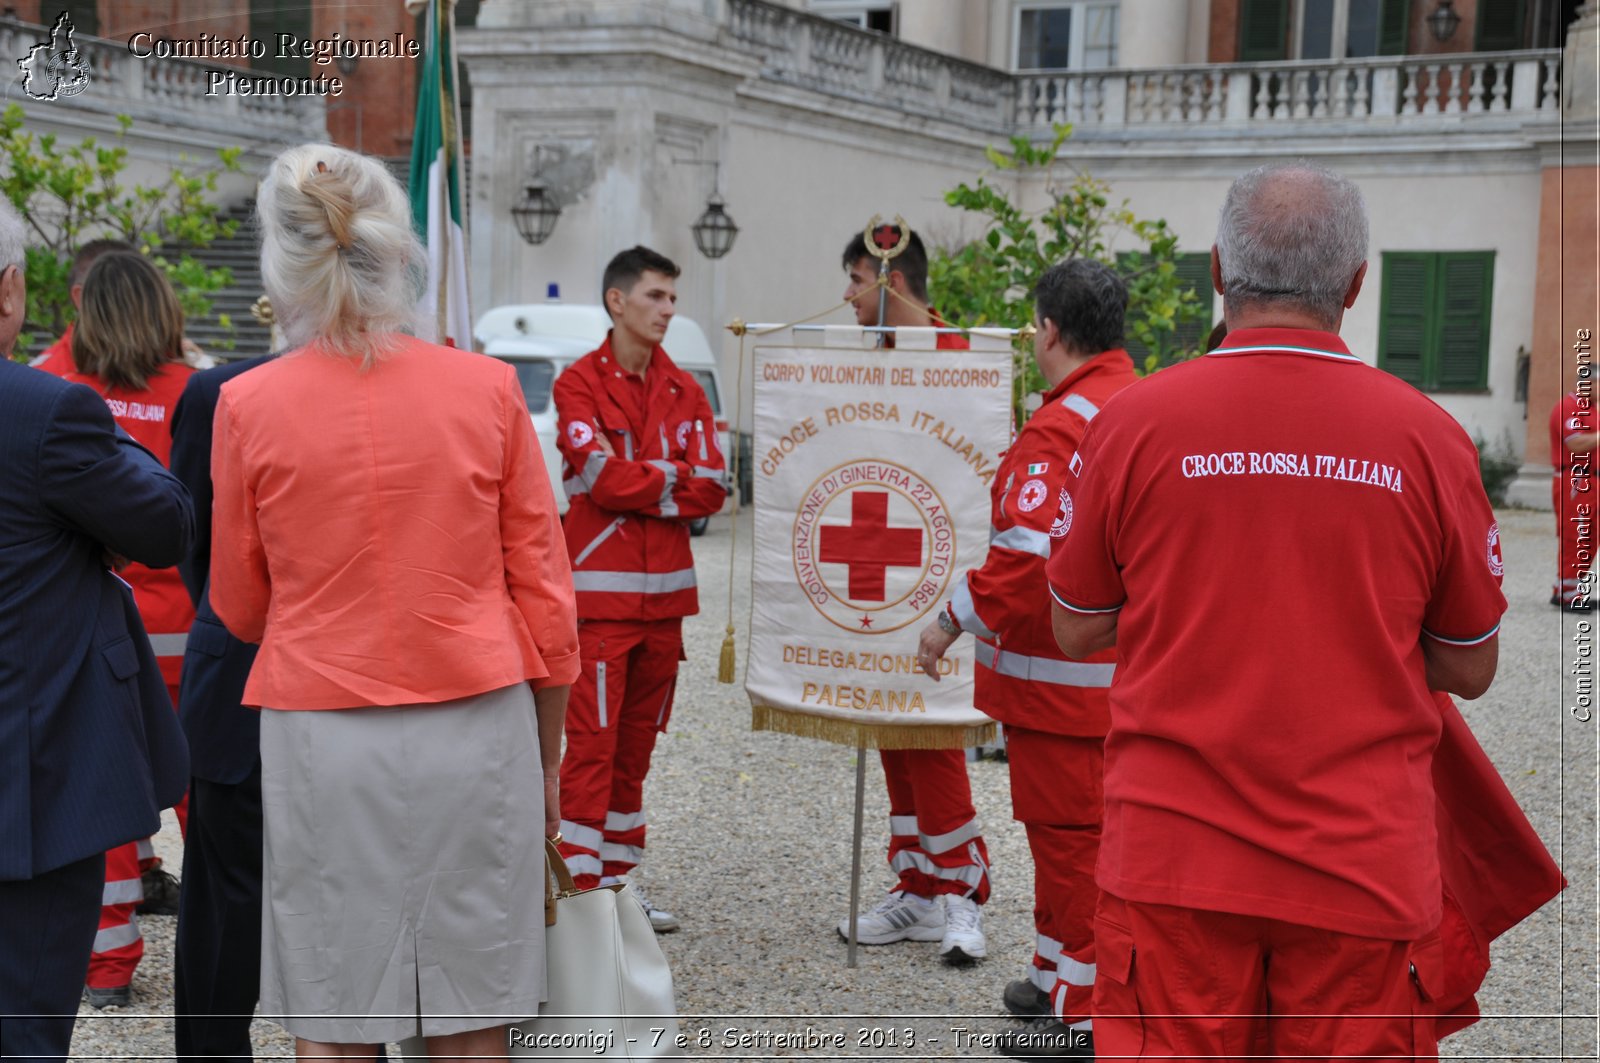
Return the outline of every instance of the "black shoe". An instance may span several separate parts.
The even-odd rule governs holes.
[[[1594,611],[1596,607],[1595,599],[1591,596],[1575,596],[1570,598],[1559,594],[1553,594],[1550,600],[1551,605],[1559,607],[1568,612],[1585,612]]]
[[[157,866],[143,872],[141,877],[144,899],[136,908],[137,913],[143,915],[176,915],[178,911],[178,903],[180,886],[179,882],[174,876]]]
[[[110,1007],[128,1007],[131,1002],[131,986],[124,986],[100,988],[85,986],[82,999],[88,1004],[98,1009]]]
[[[1092,1033],[1088,1030],[1073,1030],[1052,1014],[1034,1020],[1020,1029],[1003,1033],[996,1039],[996,1046],[1003,1055],[1036,1060],[1047,1060],[1063,1058],[1092,1059],[1094,1055]]]
[[[1027,978],[1008,982],[1003,994],[1003,1001],[1006,1008],[1011,1014],[1024,1018],[1033,1018],[1052,1014],[1050,996]]]

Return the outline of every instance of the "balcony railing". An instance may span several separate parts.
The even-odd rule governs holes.
[[[728,0],[728,26],[733,44],[760,57],[763,79],[810,89],[823,94],[881,105],[890,104],[906,112],[963,123],[986,130],[1003,129],[1012,121],[1013,78],[1010,74],[862,30],[809,13],[760,0]]]
[[[124,43],[77,33],[73,40],[90,72],[89,86],[79,95],[40,105],[128,114],[137,119],[190,128],[198,127],[230,133],[235,139],[271,142],[314,136],[325,128],[325,100],[317,95],[245,95],[222,92],[207,96],[211,71],[232,72],[242,76],[263,76],[264,72],[191,60],[135,57]],[[49,41],[49,28],[0,19],[0,56],[22,58],[32,47]]]
[[[1435,116],[1496,115],[1557,121],[1560,113],[1560,50],[1465,54],[1443,57],[1407,57],[1194,66],[1151,69],[1016,75],[1016,125],[1021,132],[1068,121],[1079,128],[1196,125],[1260,126],[1317,120],[1380,123],[1398,118],[1424,120]]]

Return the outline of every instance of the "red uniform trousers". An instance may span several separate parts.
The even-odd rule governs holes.
[[[1597,589],[1588,576],[1596,558],[1596,532],[1600,527],[1600,515],[1595,512],[1594,470],[1591,465],[1591,454],[1575,455],[1583,464],[1577,474],[1559,467],[1553,480],[1552,497],[1558,532],[1558,577],[1554,589],[1554,594],[1569,603],[1581,596],[1592,597]]]
[[[603,876],[623,876],[640,862],[645,844],[646,823],[642,808],[642,791],[657,735],[665,730],[670,716],[678,666],[682,656],[681,617],[649,622],[606,620],[583,621],[578,624],[582,670],[571,691],[565,728],[567,745],[560,767],[561,849],[578,888],[594,888]]]
[[[1268,918],[1128,901],[1103,893],[1095,922],[1099,974],[1094,995],[1096,1056],[1102,1059],[1160,1057],[1163,1061],[1269,1059],[1434,1059],[1438,1055],[1433,1004],[1444,962],[1437,931],[1415,942],[1368,938]]]
[[[923,897],[951,894],[971,897],[978,905],[986,902],[990,892],[987,851],[972,801],[964,751],[960,749],[936,750],[880,750],[890,805],[890,839],[887,861],[898,876],[897,890]]]
[[[1034,917],[1037,941],[1031,981],[1050,995],[1056,1015],[1074,1029],[1090,1029],[1091,1001],[1096,974],[1093,921],[1099,891],[1093,875],[1099,846],[1103,799],[1103,738],[1069,736],[1007,726],[1006,733],[1014,818],[1024,824],[1035,866]]]
[[[86,977],[86,984],[95,988],[110,988],[128,985],[143,955],[144,945],[135,910],[144,899],[141,877],[143,871],[160,863],[148,838],[118,846],[106,853],[105,880],[100,918]],[[187,794],[175,809],[182,832],[186,831]],[[177,683],[168,684],[168,692],[176,709],[179,688]]]

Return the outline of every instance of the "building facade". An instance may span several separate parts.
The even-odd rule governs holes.
[[[870,216],[900,214],[934,243],[953,246],[976,235],[972,222],[944,204],[944,192],[989,170],[983,150],[1018,135],[1047,140],[1058,122],[1074,126],[1060,161],[1106,180],[1140,217],[1165,217],[1195,259],[1208,252],[1223,191],[1237,173],[1271,159],[1309,158],[1348,174],[1364,187],[1372,216],[1371,272],[1344,331],[1354,350],[1428,392],[1488,446],[1525,462],[1517,500],[1549,505],[1546,415],[1572,372],[1561,341],[1595,325],[1594,7],[1569,0],[922,0],[543,0],[485,0],[460,49],[474,85],[473,296],[481,306],[538,298],[555,281],[569,300],[597,301],[600,268],[615,250],[644,241],[684,264],[680,306],[703,323],[797,320],[838,303],[843,284],[839,253]],[[550,241],[529,247],[507,222],[528,182],[549,186],[565,205]],[[742,229],[733,252],[714,262],[697,254],[689,227],[716,191]],[[1011,179],[1024,204],[1044,202],[1043,181]]]

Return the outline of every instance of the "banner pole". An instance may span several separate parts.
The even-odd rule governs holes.
[[[855,797],[848,941],[847,968],[854,969],[857,965],[857,941],[863,837],[863,814],[865,781],[866,737],[863,732],[859,737],[856,764]]]

